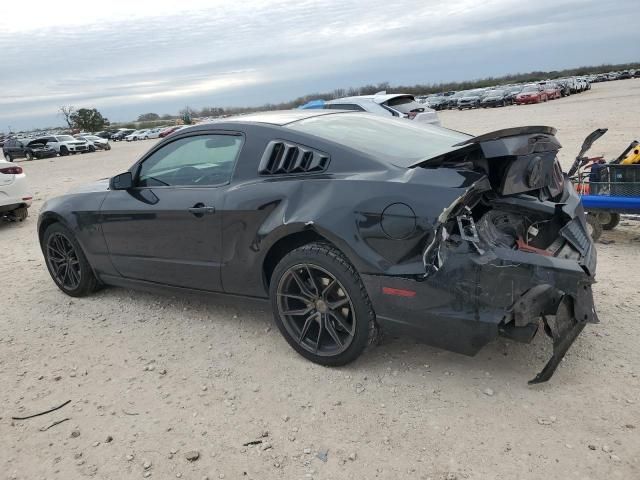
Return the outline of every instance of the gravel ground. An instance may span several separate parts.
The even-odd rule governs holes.
[[[36,218],[44,200],[85,182],[124,171],[153,141],[115,144],[112,151],[23,163],[36,195],[29,219],[22,224],[0,224],[1,259],[0,266],[4,294],[0,322],[0,479],[72,479],[90,476],[103,479],[172,478],[284,479],[401,478],[432,479],[640,479],[640,355],[638,345],[640,310],[640,225],[629,221],[602,236],[595,299],[602,323],[585,328],[550,383],[532,387],[526,385],[550,355],[550,344],[539,335],[530,346],[498,339],[473,359],[400,339],[387,339],[350,366],[332,370],[311,364],[294,353],[272,325],[270,313],[263,307],[191,297],[175,298],[108,287],[89,298],[73,299],[62,294],[49,278],[36,239]],[[607,126],[611,131],[597,143],[592,153],[615,157],[640,131],[640,79],[597,84],[589,92],[540,105],[441,113],[443,125],[477,134],[513,125],[545,124],[557,127],[564,167],[569,165],[583,138],[595,127]],[[46,410],[69,400],[70,404],[54,412],[27,420],[11,420]]]

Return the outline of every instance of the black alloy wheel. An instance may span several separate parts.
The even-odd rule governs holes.
[[[42,239],[42,248],[49,272],[56,285],[66,294],[75,297],[85,296],[95,290],[98,282],[80,246],[69,229],[57,222],[47,227]]]
[[[300,346],[313,354],[323,356],[335,356],[345,351],[353,340],[355,332],[355,312],[350,297],[337,279],[326,270],[314,264],[305,263],[291,266],[281,278],[278,287],[278,312],[287,330]]]
[[[55,282],[65,290],[73,290],[77,289],[81,282],[82,276],[78,255],[73,245],[63,233],[57,232],[48,237],[47,243],[47,261],[53,276]]]
[[[340,366],[355,360],[377,337],[375,317],[368,295],[359,275],[343,254],[332,246],[324,243],[312,243],[295,249],[285,256],[276,267],[271,277],[270,295],[276,324],[288,343],[302,356],[318,364],[330,366]]]

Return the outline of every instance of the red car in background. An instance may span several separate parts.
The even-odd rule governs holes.
[[[539,85],[526,85],[519,94],[515,97],[515,103],[519,105],[523,104],[536,103],[546,102],[548,99],[547,94],[543,87]]]
[[[175,131],[181,127],[180,125],[175,125],[177,126],[173,126],[166,128],[160,132],[159,136],[162,138],[166,137],[167,136]]]
[[[548,99],[551,100],[558,98],[561,98],[561,89],[559,85],[554,82],[540,82],[540,86],[544,89]]]

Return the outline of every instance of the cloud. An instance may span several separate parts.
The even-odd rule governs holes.
[[[5,67],[0,77],[0,124],[29,126],[55,123],[57,107],[62,104],[97,107],[113,120],[129,120],[142,111],[175,111],[188,102],[194,106],[243,104],[279,101],[312,91],[386,80],[396,84],[472,78],[500,73],[595,63],[636,60],[640,35],[633,22],[637,15],[636,0],[618,0],[614,2],[588,2],[577,0],[540,0],[526,3],[508,0],[437,0],[433,1],[401,0],[392,3],[380,0],[364,2],[329,0],[320,1],[248,0],[243,2],[142,0],[137,2],[111,1],[107,11],[96,11],[83,2],[61,0],[48,5],[27,1],[4,6],[0,26],[0,49]]]

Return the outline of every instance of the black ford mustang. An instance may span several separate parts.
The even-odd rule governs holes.
[[[532,383],[547,381],[586,323],[597,322],[591,290],[597,258],[579,199],[559,167],[555,154],[560,147],[550,127],[520,127],[474,137],[450,130],[356,112],[298,110],[250,115],[185,129],[158,143],[126,172],[46,202],[37,227],[48,270],[59,289],[72,296],[86,295],[101,285],[184,289],[270,299],[277,325],[291,346],[306,358],[325,365],[341,365],[355,359],[375,338],[379,328],[402,331],[435,346],[472,355],[498,335],[529,342],[541,324],[553,341],[554,355]]]

